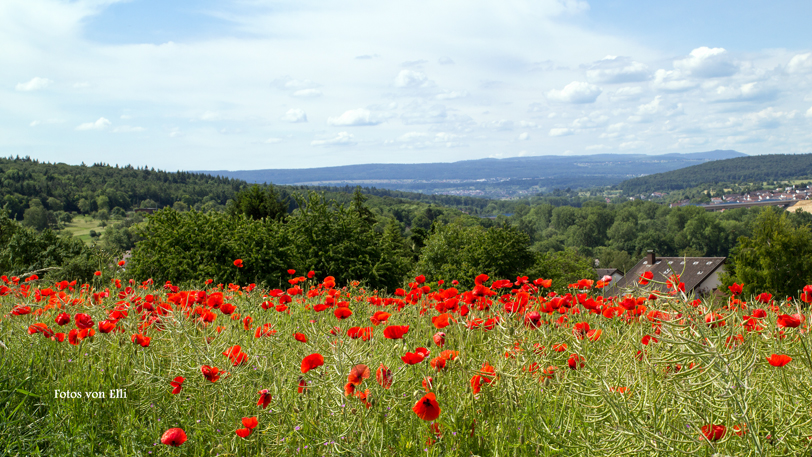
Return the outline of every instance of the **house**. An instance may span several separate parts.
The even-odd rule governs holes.
[[[648,251],[647,256],[640,261],[622,278],[616,284],[614,290],[631,289],[638,286],[641,276],[646,272],[650,271],[653,275],[652,281],[645,287],[655,290],[667,292],[666,280],[675,274],[680,275],[680,281],[685,284],[685,293],[689,295],[693,294],[699,296],[713,294],[721,285],[719,274],[725,272],[725,265],[726,257],[656,257],[654,251]]]
[[[612,280],[610,284],[615,284],[625,275],[616,268],[595,268],[598,280],[606,276],[611,276]]]

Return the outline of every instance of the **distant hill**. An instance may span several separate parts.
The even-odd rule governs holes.
[[[669,171],[707,162],[746,156],[738,151],[714,151],[684,154],[647,155],[635,154],[605,154],[582,156],[542,156],[471,160],[448,163],[401,164],[369,164],[301,169],[276,169],[231,171],[221,170],[199,172],[244,180],[248,182],[299,185],[358,185],[409,191],[497,197],[501,194],[533,193],[558,188],[585,188],[617,184],[632,177]]]
[[[793,155],[775,154],[766,155],[739,157],[713,161],[671,171],[629,179],[617,185],[617,188],[628,194],[644,194],[657,191],[672,191],[686,189],[706,184],[714,184],[723,182],[736,183],[779,181],[783,180],[800,179],[812,177],[812,154]]]

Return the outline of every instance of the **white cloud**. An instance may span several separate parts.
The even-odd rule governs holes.
[[[812,118],[812,107],[810,107],[807,111],[805,115],[806,117],[811,118]]]
[[[310,98],[319,97],[323,95],[321,91],[317,89],[302,89],[295,92],[291,95],[295,97],[306,98]]]
[[[537,129],[541,127],[536,123],[531,121],[525,121],[523,120],[519,122],[519,126],[525,128],[530,128]]]
[[[91,84],[88,82],[76,82],[78,83],[74,83],[72,87],[75,89],[85,89],[91,87]]]
[[[433,84],[424,73],[412,70],[401,70],[395,80],[395,86],[401,88],[424,88],[429,87]]]
[[[642,141],[638,140],[634,141],[624,142],[619,145],[619,149],[624,150],[634,149],[638,149],[646,145],[646,143]]]
[[[362,108],[352,110],[348,110],[338,117],[330,117],[327,122],[329,125],[336,126],[370,126],[379,124],[381,121],[374,118],[369,110]]]
[[[497,121],[492,121],[484,123],[483,126],[484,127],[492,129],[499,131],[508,131],[513,130],[514,123],[512,121],[505,119],[501,119]]]
[[[728,76],[735,74],[738,70],[738,66],[730,60],[729,56],[724,48],[715,48],[702,47],[692,50],[689,56],[683,59],[674,62],[674,68],[680,70],[684,71],[692,76],[703,78],[708,78]]]
[[[597,145],[592,145],[586,146],[585,150],[589,151],[596,150],[609,150],[613,149],[612,147],[602,144],[595,144]]]
[[[590,115],[576,119],[572,122],[572,126],[574,129],[578,129],[595,128],[604,126],[608,124],[610,117],[606,115],[597,113],[594,113]]]
[[[593,103],[602,92],[600,88],[592,84],[586,82],[574,81],[569,84],[562,90],[552,90],[547,93],[547,97],[553,100],[570,103],[582,104],[583,103]]]
[[[274,144],[281,143],[283,139],[272,137],[264,141],[264,143],[269,144]]]
[[[357,144],[355,141],[353,141],[354,136],[346,132],[340,132],[337,136],[331,139],[325,140],[315,140],[311,142],[311,146],[351,146]]]
[[[611,84],[635,82],[646,81],[650,76],[648,66],[640,62],[633,61],[627,57],[608,56],[603,59],[592,64],[586,74],[588,79],[594,82]]]
[[[97,121],[93,122],[83,123],[76,127],[76,130],[84,131],[85,130],[101,130],[105,129],[111,125],[111,122],[107,119],[101,116]]]
[[[116,127],[112,130],[115,133],[136,133],[145,131],[146,129],[142,127],[138,126],[135,126],[124,125]]]
[[[412,142],[422,140],[428,137],[428,133],[418,132],[409,132],[398,137],[397,141],[402,142]]]
[[[634,115],[629,117],[629,121],[638,123],[651,122],[657,115],[670,116],[683,113],[682,105],[678,103],[676,104],[664,102],[662,96],[657,95],[651,102],[639,105]]]
[[[802,73],[812,71],[812,53],[802,54],[796,55],[791,59],[787,66],[787,72],[791,73]]]
[[[522,141],[526,141],[530,139],[530,136],[528,132],[522,132],[517,138],[517,140]]]
[[[638,99],[643,92],[642,88],[638,86],[626,86],[619,89],[608,94],[611,101],[623,101],[634,100]]]
[[[295,108],[287,111],[281,118],[282,121],[293,123],[300,123],[307,122],[307,117],[305,111],[301,109]]]
[[[759,129],[774,129],[780,127],[783,121],[794,118],[797,113],[794,111],[789,112],[777,111],[772,106],[756,113],[750,113],[743,116],[741,120],[744,127],[750,129],[754,128]]]
[[[549,131],[549,136],[554,137],[566,136],[575,134],[574,133],[574,131],[568,128],[554,128]]]
[[[762,100],[774,98],[777,92],[776,90],[766,87],[765,83],[757,82],[750,82],[738,86],[734,85],[726,86],[717,86],[711,97],[711,101],[726,102],[745,101]]]
[[[660,69],[655,72],[653,86],[657,89],[670,92],[680,92],[692,89],[698,86],[697,82],[686,79],[682,73],[675,70],[671,71]]]
[[[51,85],[55,81],[45,78],[35,77],[29,81],[25,83],[19,83],[14,87],[18,91],[34,91],[38,90],[43,89]]]

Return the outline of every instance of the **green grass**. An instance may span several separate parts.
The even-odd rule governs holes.
[[[80,239],[87,244],[91,244],[93,240],[90,236],[90,231],[94,230],[97,232],[103,232],[104,228],[100,224],[101,221],[94,219],[88,216],[75,216],[71,223],[66,223],[64,231]]]
[[[0,304],[0,455],[187,455],[192,456],[299,455],[559,456],[646,455],[800,455],[812,452],[812,382],[807,323],[797,328],[778,328],[777,314],[802,312],[797,306],[768,309],[760,332],[749,332],[740,325],[747,310],[731,310],[707,303],[694,307],[684,298],[663,298],[645,303],[636,316],[606,318],[578,305],[545,314],[538,329],[523,324],[524,311],[543,308],[553,297],[530,292],[527,307],[518,313],[506,313],[503,303],[522,297],[505,289],[489,300],[479,299],[470,305],[471,311],[446,328],[446,346],[440,349],[432,341],[437,303],[464,305],[465,294],[450,299],[429,292],[408,305],[399,297],[387,297],[389,305],[367,303],[372,294],[356,287],[341,289],[336,301],[347,301],[354,315],[339,322],[332,307],[317,313],[312,307],[327,301],[327,289],[310,280],[302,288],[313,286],[313,297],[296,296],[286,312],[276,312],[277,299],[264,296],[268,290],[225,291],[225,300],[238,308],[230,317],[214,309],[215,321],[205,326],[192,311],[203,304],[168,304],[180,298],[161,288],[136,289],[119,298],[115,284],[94,284],[95,293],[110,288],[110,297],[91,303],[91,291],[35,301],[13,286]],[[58,333],[75,328],[74,321],[60,328],[54,318],[60,312],[90,314],[97,333],[75,345],[27,333],[29,326],[40,321]],[[441,437],[411,410],[425,393],[421,380],[428,376],[442,411],[436,422]],[[348,375],[355,364],[366,364],[373,373],[358,389],[369,390],[369,409],[358,398],[343,394]],[[55,391],[107,392],[123,388],[127,399],[55,398]],[[123,331],[101,334],[98,325],[113,308],[129,308],[128,316],[115,325]],[[171,427],[183,427],[189,440],[177,449],[160,444],[161,434]],[[486,362],[495,368],[496,377],[475,396],[470,383]],[[406,366],[400,357],[422,346],[432,350],[426,362]],[[712,442],[702,437],[702,426],[721,423],[728,428],[724,438]],[[572,327],[582,321],[603,332],[597,340],[579,339]],[[246,440],[235,435],[242,418],[257,416],[259,425]],[[304,357],[313,353],[323,354],[326,364],[303,374],[299,368]],[[460,353],[439,372],[428,363],[446,348]],[[382,364],[394,371],[394,382],[388,390],[376,382],[375,371]],[[237,344],[248,357],[246,363],[235,367],[222,352]],[[410,325],[408,333],[400,341],[383,338],[386,325]],[[347,337],[348,328],[374,326],[374,336],[369,342]],[[230,373],[211,383],[202,376],[201,365],[215,366]],[[675,318],[662,323],[659,335],[647,313],[660,309]],[[771,367],[765,358],[773,353],[790,355],[794,360],[782,368]],[[468,323],[493,316],[502,319],[491,329],[469,329]],[[705,317],[711,310],[725,316],[724,326],[706,326]],[[256,406],[261,389],[268,389],[273,398],[268,410]],[[387,322],[375,327],[369,319],[376,310],[393,314]],[[173,396],[169,382],[177,376],[186,377],[181,393]],[[140,332],[151,338],[148,348],[132,343],[131,335]],[[275,335],[255,338],[257,326],[272,324]],[[571,353],[585,358],[584,368],[568,369]],[[28,304],[34,312],[16,317],[10,311],[17,305]],[[656,336],[660,342],[641,345],[645,334]],[[548,378],[540,372],[551,365],[559,368]],[[292,337],[298,331],[309,339],[303,344]],[[562,342],[569,346],[561,353],[551,349]],[[301,380],[307,382],[308,392],[297,392]],[[733,432],[734,424],[745,430],[741,437]],[[253,317],[246,330],[245,316]],[[156,299],[147,306],[147,294]],[[260,305],[271,300],[269,310]]]

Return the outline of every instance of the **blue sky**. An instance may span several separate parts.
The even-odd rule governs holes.
[[[654,2],[610,0],[414,0],[406,3],[365,0],[208,0],[167,2],[154,0],[3,0],[0,9],[0,156],[27,155],[46,161],[147,165],[164,169],[232,169],[293,168],[379,162],[395,163],[442,162],[491,157],[562,154],[694,152],[730,148],[750,154],[812,153],[812,35],[806,32],[812,1],[710,1]]]

